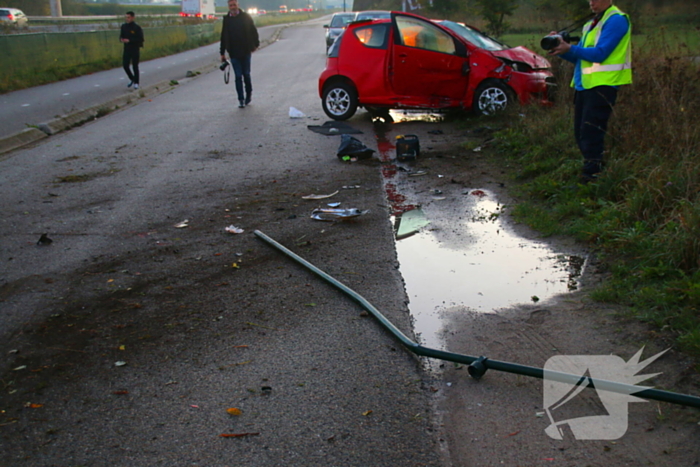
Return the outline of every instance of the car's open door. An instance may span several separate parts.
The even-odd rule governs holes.
[[[468,64],[467,49],[464,44],[442,29],[431,22],[411,15],[392,13],[393,40],[391,46],[391,54],[389,78],[395,94],[403,97],[406,103],[421,102],[430,107],[450,106],[450,102],[463,99],[467,89],[469,69]]]

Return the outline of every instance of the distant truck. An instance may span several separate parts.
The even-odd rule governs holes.
[[[185,17],[208,18],[215,18],[215,0],[182,0],[182,6],[180,16]]]

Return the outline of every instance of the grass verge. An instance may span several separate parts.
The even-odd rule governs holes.
[[[606,141],[606,169],[598,182],[586,185],[576,183],[581,167],[581,156],[573,139],[572,90],[561,88],[559,104],[553,108],[525,108],[525,118],[514,118],[498,135],[497,149],[493,155],[517,183],[516,196],[522,201],[511,208],[515,217],[546,235],[568,235],[586,243],[598,255],[610,277],[591,294],[594,299],[629,306],[635,317],[675,334],[678,345],[685,351],[700,357],[700,158],[700,128],[695,119],[700,107],[699,63],[687,57],[700,56],[699,51],[690,51],[686,44],[671,46],[661,36],[653,48],[635,49],[634,85],[621,87]],[[560,84],[570,82],[571,68],[554,58]]]

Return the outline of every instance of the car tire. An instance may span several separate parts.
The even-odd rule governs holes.
[[[326,86],[323,93],[322,104],[324,112],[332,119],[340,121],[350,119],[355,113],[358,106],[358,100],[357,93],[352,85],[342,82],[337,82],[330,85]]]
[[[496,80],[486,80],[479,85],[474,95],[473,110],[475,114],[480,115],[491,116],[505,112],[507,108],[511,105],[514,100],[513,94],[507,86]]]

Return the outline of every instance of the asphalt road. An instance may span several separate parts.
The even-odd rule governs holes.
[[[4,209],[0,224],[0,350],[3,354],[0,401],[0,460],[14,466],[75,465],[108,466],[383,466],[440,465],[441,450],[430,408],[431,385],[418,360],[400,348],[358,305],[252,235],[257,228],[357,290],[409,335],[411,328],[377,161],[345,165],[334,156],[340,139],[312,133],[305,126],[325,122],[315,86],[325,59],[322,20],[285,29],[280,41],[253,54],[253,104],[238,110],[233,85],[225,85],[218,70],[89,123],[2,156],[0,194]],[[310,211],[326,202],[303,200],[302,196],[334,193],[343,206],[371,211],[352,223],[327,223],[309,219]],[[97,75],[83,78],[77,88],[108,87],[115,93],[125,92],[117,69],[108,80],[96,81]],[[358,137],[373,148],[372,124],[364,113],[351,122],[366,132]],[[94,101],[62,101],[60,91],[54,91],[55,113]],[[308,118],[290,119],[290,106],[303,111]],[[224,232],[230,224],[245,230],[239,235]],[[53,243],[36,244],[44,232]]]
[[[117,68],[72,79],[0,95],[0,138],[14,134],[31,126],[46,122],[63,115],[104,103],[134,91],[126,87],[128,80],[123,69]],[[140,67],[142,87],[165,81],[184,79],[187,72],[212,67],[219,62],[218,43],[158,59],[141,62]],[[260,28],[259,33],[261,40],[270,39],[281,26],[277,25]]]

